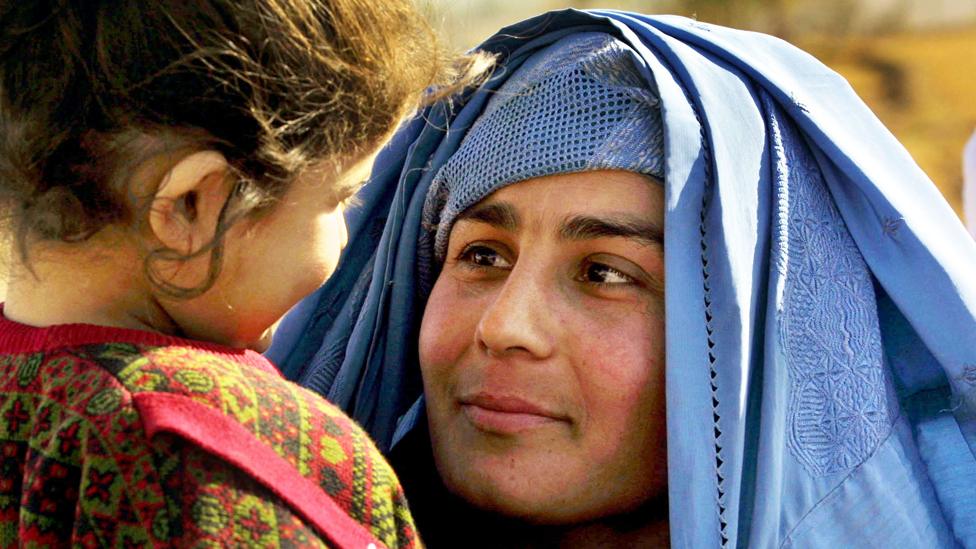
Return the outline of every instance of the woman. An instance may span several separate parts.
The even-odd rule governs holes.
[[[353,228],[352,250],[336,278],[294,314],[275,352],[289,374],[340,403],[400,459],[400,473],[407,484],[439,481],[474,510],[474,524],[523,542],[596,543],[660,543],[662,524],[675,547],[754,546],[976,546],[976,467],[972,451],[976,438],[972,364],[976,363],[976,288],[971,281],[976,249],[937,192],[901,147],[836,74],[779,40],[670,17],[654,18],[626,13],[565,11],[544,16],[504,30],[482,47],[501,56],[502,70],[451,112],[435,109],[401,133],[379,161]],[[509,84],[559,55],[560,39],[597,31],[614,36],[648,93],[659,99],[663,133],[664,300],[666,433],[643,447],[644,459],[626,465],[633,481],[603,484],[604,491],[628,497],[592,514],[555,516],[540,502],[485,500],[481,474],[495,493],[517,494],[514,485],[529,486],[528,496],[561,478],[567,493],[581,481],[580,468],[564,467],[565,445],[550,454],[552,471],[509,452],[509,477],[493,473],[492,450],[471,432],[515,431],[537,420],[498,412],[573,419],[572,411],[547,409],[542,390],[499,405],[509,387],[483,389],[492,380],[522,379],[521,387],[553,387],[553,381],[490,374],[492,365],[510,364],[506,348],[546,355],[545,345],[499,343],[508,320],[550,335],[574,327],[577,338],[594,338],[541,282],[524,291],[543,252],[527,251],[511,215],[476,213],[483,206],[506,201],[525,219],[545,208],[571,215],[570,204],[603,209],[607,193],[578,194],[577,183],[537,195],[538,179],[466,194],[455,204],[439,179],[465,151]],[[633,261],[649,276],[642,296],[643,334],[612,343],[613,329],[628,330],[631,318],[622,313],[575,356],[601,365],[607,354],[649,352],[635,361],[655,365],[654,257]],[[641,278],[625,264],[594,260],[577,282],[621,283]],[[438,287],[463,265],[498,278],[477,279],[479,290],[464,291],[471,279],[454,277],[455,296],[470,300],[450,312]],[[455,235],[471,217],[505,230],[474,240],[481,247],[450,255]],[[633,200],[613,207],[641,209],[654,227],[654,183],[630,181]],[[470,324],[472,314],[479,318],[466,350],[455,355],[447,344],[428,345]],[[482,465],[460,476],[450,462],[452,454],[477,445]],[[500,162],[473,162],[457,172],[488,180],[497,166],[515,162],[511,148]],[[661,426],[652,395],[643,401],[646,425],[632,427],[646,434]],[[455,533],[420,517],[422,533],[434,544]],[[426,513],[428,491],[407,489],[418,517]],[[414,468],[430,464],[423,451],[431,451],[438,473],[427,479]],[[666,445],[666,489],[653,474]],[[463,372],[481,372],[471,392]],[[620,401],[626,401],[634,380],[620,385]],[[607,446],[622,446],[623,433],[607,437]],[[596,502],[599,489],[571,500]],[[429,445],[418,432],[426,422],[431,429]],[[544,308],[559,321],[539,321]],[[612,188],[626,183],[600,175]],[[387,216],[381,238],[375,220]],[[533,238],[533,250],[553,239]],[[653,367],[642,385],[654,387]],[[610,168],[645,174],[631,165]],[[495,357],[477,364],[469,356]],[[496,529],[491,514],[505,516]],[[489,139],[475,149],[491,151]]]

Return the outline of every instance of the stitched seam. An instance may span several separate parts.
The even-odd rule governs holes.
[[[708,253],[706,217],[713,189],[712,157],[704,125],[697,109],[693,109],[699,124],[704,160],[705,189],[703,193],[699,224],[705,322],[707,337],[707,353],[709,364],[709,378],[713,419],[714,450],[715,455],[716,496],[720,529],[721,547],[727,547],[729,542],[727,527],[725,499],[725,478],[723,473],[724,461],[722,457],[721,432],[719,425],[720,417],[719,408],[714,331],[712,324],[713,317]]]

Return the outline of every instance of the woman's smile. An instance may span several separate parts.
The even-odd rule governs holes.
[[[569,424],[569,418],[530,401],[516,396],[505,396],[486,393],[476,393],[459,399],[460,409],[466,419],[477,429],[488,433],[500,435],[513,435],[525,431],[561,423]]]

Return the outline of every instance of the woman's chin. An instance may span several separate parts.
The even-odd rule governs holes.
[[[529,493],[505,490],[499,487],[492,487],[480,493],[462,493],[456,494],[481,510],[504,518],[529,525],[548,526],[564,526],[593,520],[595,517],[583,511],[569,509],[565,506],[554,502],[559,496],[536,490],[528,490]]]
[[[652,517],[667,516],[667,489],[665,485],[653,492],[608,494],[604,491],[568,491],[565,483],[547,485],[541,475],[517,475],[522,479],[536,479],[525,483],[512,484],[514,475],[502,475],[497,478],[480,477],[484,484],[474,485],[469,479],[457,489],[447,486],[454,494],[482,511],[523,524],[544,527],[573,527],[594,523],[605,523],[623,526],[636,518],[639,522]]]

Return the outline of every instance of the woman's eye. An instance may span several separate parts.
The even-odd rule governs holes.
[[[584,270],[582,276],[583,281],[588,283],[604,285],[631,284],[635,282],[634,278],[622,272],[607,265],[598,263],[590,263],[584,266]]]
[[[473,267],[486,268],[496,268],[507,269],[512,265],[498,252],[486,246],[474,245],[466,248],[457,259],[468,264]]]

